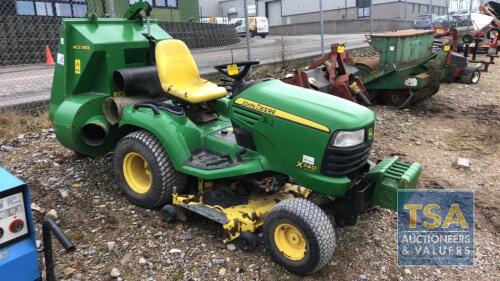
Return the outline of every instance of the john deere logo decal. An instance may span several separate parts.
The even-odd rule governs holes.
[[[301,117],[278,109],[259,103],[243,98],[237,98],[235,102],[237,105],[245,107],[259,112],[273,116],[299,124],[312,128],[328,133],[330,131],[328,127],[318,123]]]

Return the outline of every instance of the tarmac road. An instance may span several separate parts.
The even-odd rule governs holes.
[[[4,107],[8,107],[35,102],[42,102],[49,99],[53,76],[53,67],[42,64],[34,64],[30,65],[0,67],[0,108]],[[287,59],[291,59],[320,54],[320,34],[313,35],[295,36],[269,36],[264,39],[257,37],[251,39],[251,58],[262,61],[260,63],[268,63],[280,60],[283,53]],[[245,61],[247,52],[244,37],[241,43],[235,45],[215,48],[196,49],[192,50],[193,55],[202,74],[213,72],[213,65],[224,64],[232,61]],[[328,52],[331,43],[342,42],[346,44],[347,49],[357,49],[368,45],[364,42],[365,38],[363,34],[341,34],[339,35],[325,35],[325,52]]]

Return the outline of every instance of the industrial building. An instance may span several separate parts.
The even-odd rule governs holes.
[[[88,11],[95,12],[98,16],[113,15],[120,17],[127,10],[129,6],[140,0],[113,0],[114,5],[111,8],[109,0],[0,0],[0,15],[7,16],[29,16],[52,17],[84,17]],[[153,6],[153,17],[163,21],[188,21],[199,22],[199,0],[145,0]]]
[[[308,1],[296,0],[248,0],[249,15],[254,16],[267,16],[270,26],[276,26],[314,22],[318,22],[320,7],[319,0]],[[422,14],[434,13],[439,15],[446,14],[447,10],[447,0],[409,0],[405,1],[391,0],[373,0],[374,18],[381,20],[401,20],[405,18],[405,4],[406,6],[406,19],[410,20],[415,19],[417,15]],[[367,20],[370,15],[370,0],[323,0],[323,8],[325,20],[330,21]],[[204,17],[226,17],[231,18],[244,16],[244,9],[243,0],[207,0],[199,2]]]

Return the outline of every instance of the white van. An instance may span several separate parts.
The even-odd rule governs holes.
[[[264,38],[269,34],[269,30],[268,19],[265,17],[249,17],[249,31],[252,38],[255,36],[259,36],[263,38]],[[232,19],[231,21],[235,20],[234,21],[235,28],[238,35],[243,36],[247,35],[246,34],[246,30],[245,19],[243,18],[239,18],[237,19]]]
[[[226,17],[210,17],[206,18],[202,18],[201,21],[203,23],[220,24],[230,24],[228,18]]]

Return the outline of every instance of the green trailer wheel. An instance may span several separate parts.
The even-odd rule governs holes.
[[[126,136],[119,142],[115,151],[114,160],[114,171],[118,185],[132,203],[145,208],[157,208],[169,203],[175,186],[180,193],[182,191],[186,181],[186,176],[176,171],[173,166],[168,155],[163,148],[158,139],[147,131],[142,130],[131,133]]]
[[[265,220],[264,227],[264,235],[267,246],[274,260],[279,264],[291,272],[300,275],[307,275],[315,272],[321,269],[329,262],[333,255],[335,248],[335,236],[334,229],[327,215],[315,204],[305,199],[299,198],[293,198],[282,201],[272,208]]]

